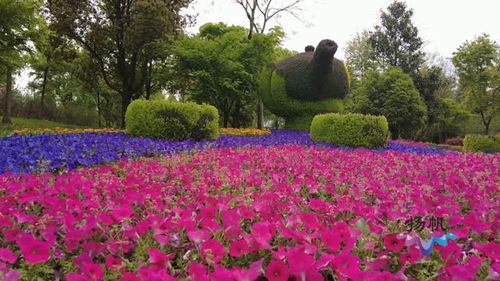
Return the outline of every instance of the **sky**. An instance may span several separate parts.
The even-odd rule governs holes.
[[[424,50],[442,62],[439,58],[451,58],[455,50],[467,40],[472,40],[477,36],[483,33],[489,34],[491,39],[500,44],[500,0],[406,0],[407,6],[414,11],[413,22],[419,31],[419,35],[424,41]],[[301,21],[287,14],[282,15],[277,21],[271,21],[270,26],[281,25],[287,35],[282,45],[288,49],[302,52],[306,45],[317,45],[321,39],[333,39],[340,46],[335,56],[340,59],[345,59],[344,52],[346,45],[356,34],[366,30],[373,30],[375,25],[380,24],[380,17],[381,9],[385,10],[392,0],[303,0],[298,13]],[[248,26],[248,21],[243,9],[232,0],[195,0],[187,10],[186,13],[197,15],[196,25],[187,28],[188,33],[195,34],[201,25],[210,22],[223,22],[230,25]],[[16,85],[21,88],[25,88],[30,78],[28,74],[29,70],[25,70],[16,78]],[[291,0],[272,0],[277,3]]]
[[[413,23],[418,28],[420,37],[424,40],[424,50],[428,53],[450,58],[455,50],[467,40],[472,40],[477,36],[483,33],[489,34],[491,39],[500,44],[500,0],[406,0],[407,7],[414,10]],[[288,49],[302,52],[306,45],[317,45],[321,39],[333,39],[339,46],[336,56],[340,59],[344,59],[344,50],[347,43],[359,32],[366,30],[373,30],[375,25],[380,24],[380,9],[384,10],[394,1],[390,0],[304,0],[301,5],[302,11],[299,11],[300,21],[289,15],[283,15],[278,22],[272,21],[270,26],[281,25],[288,36],[283,43],[283,47]],[[196,26],[188,28],[189,33],[196,33],[201,25],[208,22],[221,22],[234,25],[248,26],[248,21],[242,7],[234,3],[234,0],[198,0],[188,9],[192,13],[198,14]],[[274,0],[274,2],[279,3],[285,0]]]

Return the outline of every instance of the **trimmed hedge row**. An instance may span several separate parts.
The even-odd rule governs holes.
[[[466,135],[463,141],[463,150],[467,152],[500,152],[500,137],[496,136],[471,135]]]
[[[200,105],[193,103],[180,103],[169,101],[157,101],[135,100],[128,107],[125,117],[127,133],[135,137],[144,137],[160,139],[165,139],[178,141],[190,138],[194,140],[211,139],[216,139],[218,136],[218,130],[219,116],[216,108],[207,104]]]
[[[376,116],[357,114],[344,114],[331,113],[316,115],[311,123],[310,132],[311,139],[316,142],[323,142],[340,146],[356,147],[377,148],[386,147],[389,134],[388,124],[387,119],[383,116]]]

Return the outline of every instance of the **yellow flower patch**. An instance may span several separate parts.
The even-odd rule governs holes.
[[[271,131],[268,129],[247,129],[227,128],[220,128],[218,132],[222,135],[229,135],[250,136],[261,136],[271,134]]]

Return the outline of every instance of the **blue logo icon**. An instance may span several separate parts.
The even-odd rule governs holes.
[[[436,243],[442,246],[447,246],[448,244],[447,238],[451,239],[455,239],[458,237],[457,236],[451,233],[444,235],[440,237],[432,237],[430,240],[426,241],[423,240],[418,236],[408,239],[409,238],[407,235],[406,246],[410,246],[416,244],[418,244],[422,254],[425,256],[429,256],[431,253],[433,249],[435,243]]]

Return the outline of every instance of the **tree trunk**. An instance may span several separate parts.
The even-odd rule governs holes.
[[[258,97],[257,112],[256,110],[257,116],[257,128],[259,129],[263,129],[264,125],[264,107],[263,102],[261,98],[262,97]]]
[[[45,116],[45,106],[44,104],[46,89],[48,77],[49,68],[47,66],[44,70],[42,86],[40,103],[39,118],[39,119],[43,119]]]
[[[485,127],[485,135],[488,135],[489,133],[489,128],[491,121],[492,117],[490,116],[489,118],[485,116],[483,110],[480,110],[479,112],[481,116],[483,124]]]
[[[146,100],[150,100],[152,89],[151,80],[152,82],[152,62],[150,61],[149,60],[146,72],[147,77],[146,80]]]
[[[101,117],[102,113],[101,112],[100,95],[99,90],[97,90],[96,93],[97,108],[98,116],[98,124],[99,128],[103,127],[101,125]]]
[[[131,102],[131,94],[128,92],[123,92],[121,96],[122,98],[122,105],[121,116],[120,127],[123,129],[125,129],[126,124],[125,123],[125,116],[128,106]]]
[[[241,104],[240,100],[237,100],[236,105],[235,103],[235,108],[233,116],[232,124],[234,128],[240,128],[241,126]]]
[[[10,125],[12,124],[11,115],[11,108],[12,88],[12,82],[13,84],[12,77],[12,68],[11,66],[7,66],[6,73],[6,87],[4,103],[4,113],[2,121],[2,124]]]

